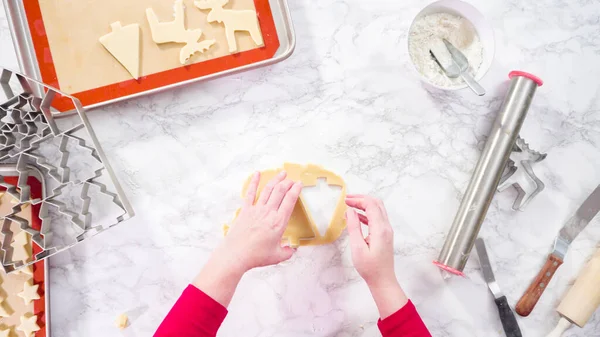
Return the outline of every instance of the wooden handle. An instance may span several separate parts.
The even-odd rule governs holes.
[[[566,330],[570,328],[571,324],[567,319],[561,317],[556,327],[555,328],[547,337],[561,337]]]
[[[542,294],[547,287],[553,276],[558,268],[564,261],[552,253],[548,258],[545,264],[519,301],[516,306],[515,309],[518,314],[522,316],[528,316],[534,308]]]
[[[574,284],[563,299],[557,309],[560,314],[578,326],[583,327],[587,322],[595,311],[600,305],[600,248],[589,262],[581,270]]]

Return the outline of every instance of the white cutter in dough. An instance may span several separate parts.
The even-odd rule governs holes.
[[[140,76],[140,28],[138,24],[131,24],[123,27],[120,22],[115,22],[111,24],[112,32],[105,35],[99,38],[100,43],[111,53],[114,58],[118,60],[131,75],[133,78],[138,79]]]
[[[37,292],[39,285],[35,284],[34,286],[29,280],[24,283],[24,288],[22,292],[17,294],[20,297],[24,299],[25,305],[27,305],[34,300],[36,300],[40,298],[39,294]]]
[[[151,8],[146,9],[146,14],[151,30],[153,41],[158,44],[173,42],[187,44],[180,50],[180,63],[184,65],[190,57],[197,52],[201,53],[210,48],[217,41],[213,40],[205,40],[198,42],[202,34],[202,30],[198,29],[190,30],[185,29],[185,16],[183,0],[176,0],[174,5],[175,15],[175,20],[168,22],[159,22],[154,10]]]
[[[223,6],[228,3],[228,0],[203,0],[194,2],[195,6],[201,9],[210,9],[210,11],[207,18],[208,22],[215,22],[223,23],[225,27],[227,40],[229,47],[229,52],[237,52],[237,43],[235,37],[235,31],[245,31],[249,32],[254,42],[257,46],[263,46],[264,43],[258,20],[257,14],[255,10],[236,10],[224,9]]]
[[[40,328],[37,324],[37,316],[34,315],[29,317],[25,316],[21,316],[20,318],[21,324],[17,326],[16,330],[22,331],[26,337],[31,337],[32,333],[40,330]]]

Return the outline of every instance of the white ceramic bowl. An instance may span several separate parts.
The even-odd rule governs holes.
[[[483,47],[483,55],[482,62],[475,76],[475,80],[479,80],[484,76],[491,66],[495,52],[495,41],[493,29],[486,20],[482,13],[478,11],[475,7],[463,1],[457,0],[441,0],[432,3],[419,12],[411,24],[407,40],[407,48],[410,41],[411,35],[415,21],[419,18],[426,15],[442,12],[461,16],[471,22],[478,34]],[[448,87],[439,86],[433,83],[419,72],[409,54],[409,57],[413,63],[415,70],[422,81],[436,88],[447,90],[459,90],[467,87],[466,84]]]

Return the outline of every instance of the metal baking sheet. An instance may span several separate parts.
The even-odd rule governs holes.
[[[40,336],[50,337],[50,298],[49,283],[48,260],[43,260],[36,262],[36,264],[43,263],[44,291],[44,304],[45,326],[44,330],[45,334],[37,333],[33,335],[36,337],[42,337]],[[42,172],[38,169],[32,166],[29,166],[29,177],[32,177],[38,180],[41,184],[41,189],[42,197],[46,198],[46,184]],[[18,177],[19,173],[16,168],[16,164],[0,164],[0,176],[7,177]],[[32,212],[32,216],[39,216],[37,215]],[[32,241],[32,248],[34,243]]]
[[[271,58],[193,78],[189,78],[174,83],[143,89],[143,91],[127,94],[123,96],[97,101],[84,97],[87,92],[73,94],[73,96],[78,97],[86,108],[92,108],[161,91],[194,82],[207,80],[276,63],[288,58],[294,50],[296,41],[291,17],[287,0],[255,0],[255,4],[261,1],[268,1],[272,15],[273,22],[277,35],[279,46]],[[20,67],[23,73],[42,82],[49,82],[44,80],[44,72],[40,67],[38,59],[40,52],[35,50],[30,25],[27,18],[25,1],[20,0],[5,0],[4,4],[10,29],[12,34],[14,46]],[[61,111],[71,110],[63,106],[54,105]],[[41,95],[40,91],[33,94]],[[43,89],[35,88],[39,91]]]

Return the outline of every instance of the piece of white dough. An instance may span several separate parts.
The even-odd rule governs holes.
[[[0,330],[0,337],[9,337],[11,331],[9,327],[8,329]]]
[[[40,330],[40,328],[37,324],[37,315],[33,315],[29,317],[25,316],[21,316],[20,318],[21,324],[15,329],[21,331],[22,331],[26,337],[31,337],[32,333]]]
[[[32,253],[27,246],[30,242],[30,234],[23,230],[14,236],[13,241],[11,245],[13,249],[13,260],[17,260],[26,261],[31,257]]]
[[[111,24],[112,32],[105,35],[99,38],[100,43],[111,53],[114,58],[118,60],[131,75],[133,78],[138,79],[140,76],[140,28],[138,24],[131,24],[123,27],[120,22],[115,22]]]
[[[146,14],[151,30],[153,41],[158,44],[173,42],[187,44],[180,50],[180,63],[185,64],[190,57],[197,52],[201,53],[209,49],[216,41],[214,40],[205,40],[198,42],[202,34],[202,29],[186,30],[184,21],[185,17],[183,0],[176,0],[174,4],[175,20],[168,22],[159,22],[154,10],[151,8],[146,9]]]
[[[39,294],[37,292],[39,285],[35,284],[34,286],[29,280],[24,283],[24,287],[23,291],[17,294],[19,297],[23,298],[25,305],[29,305],[29,303],[40,298]]]
[[[229,48],[229,52],[237,52],[237,43],[235,37],[235,31],[248,31],[256,46],[263,46],[264,43],[258,20],[257,14],[255,10],[236,10],[224,9],[223,6],[228,3],[228,0],[203,0],[194,2],[195,6],[201,9],[210,9],[207,19],[208,22],[216,22],[223,23],[225,27],[227,40]]]
[[[119,315],[116,320],[115,323],[118,328],[122,330],[126,328],[128,324],[128,317],[127,315],[123,313],[124,314]]]

